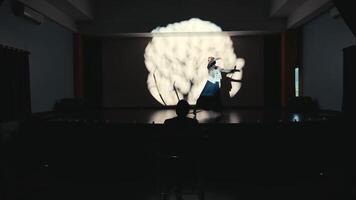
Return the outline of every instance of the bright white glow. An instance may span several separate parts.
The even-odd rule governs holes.
[[[295,96],[298,97],[299,97],[299,68],[297,68],[299,67],[295,68]]]
[[[221,28],[211,22],[194,18],[189,20],[176,23],[170,24],[165,27],[158,27],[152,31],[153,37],[145,49],[145,64],[149,74],[147,80],[147,86],[152,96],[163,105],[175,105],[178,101],[178,96],[180,100],[184,98],[191,104],[195,104],[208,78],[207,62],[208,56],[221,57],[222,59],[217,61],[217,65],[224,69],[233,69],[235,65],[239,71],[228,75],[228,77],[237,80],[242,80],[242,69],[245,64],[245,60],[236,56],[234,52],[233,43],[231,39],[227,34],[222,32]],[[231,98],[238,93],[241,86],[241,82],[231,82],[232,88],[229,92]]]
[[[294,114],[292,117],[292,121],[295,122],[300,122],[301,120],[301,116],[298,114]]]
[[[165,120],[171,118],[176,117],[176,111],[174,110],[161,110],[153,112],[149,118],[149,122],[154,122],[156,124],[160,124],[164,123]]]

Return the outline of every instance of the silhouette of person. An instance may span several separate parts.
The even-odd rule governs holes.
[[[177,116],[169,119],[164,120],[164,124],[168,125],[172,125],[177,126],[181,128],[185,128],[195,126],[199,125],[198,124],[198,120],[187,117],[188,113],[189,113],[190,107],[189,103],[185,100],[181,100],[177,103],[176,108],[176,112]]]
[[[232,82],[241,82],[241,80],[234,79],[228,76],[228,74],[233,73],[236,71],[241,71],[239,70],[233,70],[233,71],[229,73],[222,73],[221,86],[221,90],[220,88],[221,94],[221,99],[228,100],[230,98],[230,94],[232,87]]]
[[[174,195],[177,200],[183,199],[182,194],[184,185],[190,182],[194,179],[196,173],[195,169],[197,160],[195,158],[198,145],[199,135],[198,125],[199,123],[197,119],[189,118],[188,115],[190,108],[189,103],[185,100],[180,100],[176,106],[176,112],[177,116],[164,121],[164,124],[168,127],[172,127],[172,129],[168,129],[169,134],[160,138],[161,142],[160,149],[161,147],[161,154],[165,155],[164,159],[161,162],[160,176],[162,177],[163,186],[163,190],[167,194]]]

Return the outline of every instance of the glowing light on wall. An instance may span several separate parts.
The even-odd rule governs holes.
[[[297,66],[295,69],[295,96],[298,97],[299,97],[299,69]]]
[[[228,77],[235,80],[242,80],[242,69],[245,64],[245,59],[236,57],[234,50],[233,43],[229,35],[223,32],[220,27],[208,21],[205,21],[195,18],[186,21],[170,24],[165,27],[158,27],[152,31],[153,37],[145,49],[145,64],[148,71],[147,86],[152,96],[163,105],[175,105],[179,99],[185,99],[191,104],[195,104],[208,78],[207,63],[208,56],[221,57],[222,59],[217,61],[217,65],[225,69],[233,69],[235,65],[239,71],[229,74]],[[229,92],[230,97],[234,97],[238,92],[241,87],[241,82],[235,81],[231,82],[232,89]]]

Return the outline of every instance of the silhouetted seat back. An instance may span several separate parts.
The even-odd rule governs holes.
[[[66,113],[79,112],[84,111],[86,107],[84,99],[78,98],[65,98],[67,99],[62,99],[58,102],[56,102],[54,109],[57,112],[62,113]]]
[[[201,196],[203,191],[201,187],[199,174],[201,143],[201,137],[198,127],[187,130],[181,129],[176,129],[169,125],[164,127],[164,130],[158,138],[157,151],[158,167],[157,174],[159,178],[158,186],[160,189],[161,194],[172,195],[172,190],[177,190],[180,195],[194,195]]]

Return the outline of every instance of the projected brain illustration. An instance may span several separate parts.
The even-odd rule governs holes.
[[[163,105],[175,105],[179,99],[185,99],[191,104],[195,104],[201,93],[208,78],[208,74],[207,65],[209,56],[220,57],[216,65],[224,69],[232,69],[236,66],[237,71],[226,76],[232,80],[238,81],[231,81],[231,87],[229,93],[230,97],[234,97],[238,92],[241,87],[242,69],[245,64],[245,59],[236,57],[234,50],[233,43],[229,35],[223,32],[220,27],[208,21],[205,21],[195,18],[189,20],[176,23],[170,24],[165,27],[158,27],[152,31],[153,36],[146,48],[144,56],[146,68],[149,72],[147,82],[148,89],[154,98]]]

